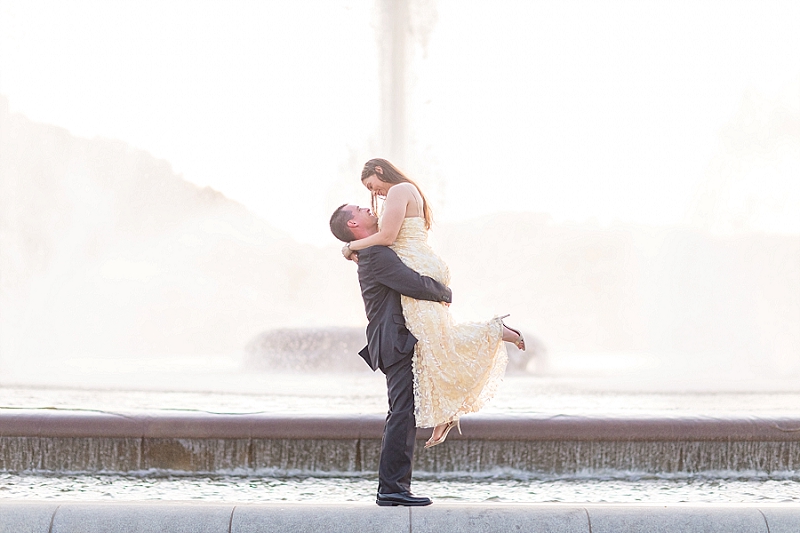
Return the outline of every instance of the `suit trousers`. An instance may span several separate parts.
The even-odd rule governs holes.
[[[379,480],[378,493],[385,494],[410,491],[413,458],[416,436],[416,427],[414,409],[412,354],[387,368],[380,368],[386,377],[389,407],[382,440],[379,464]]]

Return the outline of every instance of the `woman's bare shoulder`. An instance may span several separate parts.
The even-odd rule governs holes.
[[[389,193],[395,192],[398,196],[401,195],[409,197],[414,196],[418,193],[417,189],[412,183],[402,182],[394,185],[389,191]]]
[[[386,199],[388,200],[390,196],[395,198],[408,200],[413,197],[416,190],[412,184],[408,183],[398,183],[391,187],[386,195]]]

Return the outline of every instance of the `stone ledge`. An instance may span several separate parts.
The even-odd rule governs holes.
[[[561,533],[632,533],[660,531],[702,531],[708,533],[795,533],[800,530],[800,505],[714,504],[663,504],[440,504],[419,508],[382,508],[370,503],[314,504],[301,503],[237,505],[233,504],[188,502],[57,502],[0,500],[0,533],[180,533],[189,532],[216,533],[253,533],[262,531],[345,532],[381,531],[389,533],[441,533],[471,531],[493,532],[526,531]]]
[[[0,436],[15,437],[96,437],[132,438],[267,439],[381,439],[384,422],[384,415],[339,415],[329,416],[254,414],[219,414],[191,412],[147,412],[125,413],[62,410],[0,409]],[[450,434],[449,439],[521,441],[744,441],[777,442],[800,441],[800,418],[708,417],[619,417],[537,416],[471,415],[462,419],[463,437],[454,432]],[[420,430],[417,438],[427,438],[431,430]]]

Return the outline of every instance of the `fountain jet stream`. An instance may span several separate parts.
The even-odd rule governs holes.
[[[410,17],[409,0],[380,0],[378,6],[380,21],[377,37],[380,54],[381,106],[381,141],[383,150],[386,150],[386,157],[404,166],[406,162],[407,116],[407,68],[409,60],[408,40],[410,28]]]

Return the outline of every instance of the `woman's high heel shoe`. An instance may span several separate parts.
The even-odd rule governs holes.
[[[442,434],[439,438],[434,440],[433,437],[425,443],[424,448],[426,449],[435,446],[444,442],[450,430],[457,426],[460,435],[462,434],[460,426],[460,421],[461,420],[458,419],[448,422]]]
[[[517,335],[518,339],[512,343],[520,350],[525,352],[525,343],[524,338],[521,331],[515,329],[508,326],[503,323],[502,319],[511,316],[508,314],[503,316],[499,317],[501,320],[501,324],[507,329],[511,331]]]

